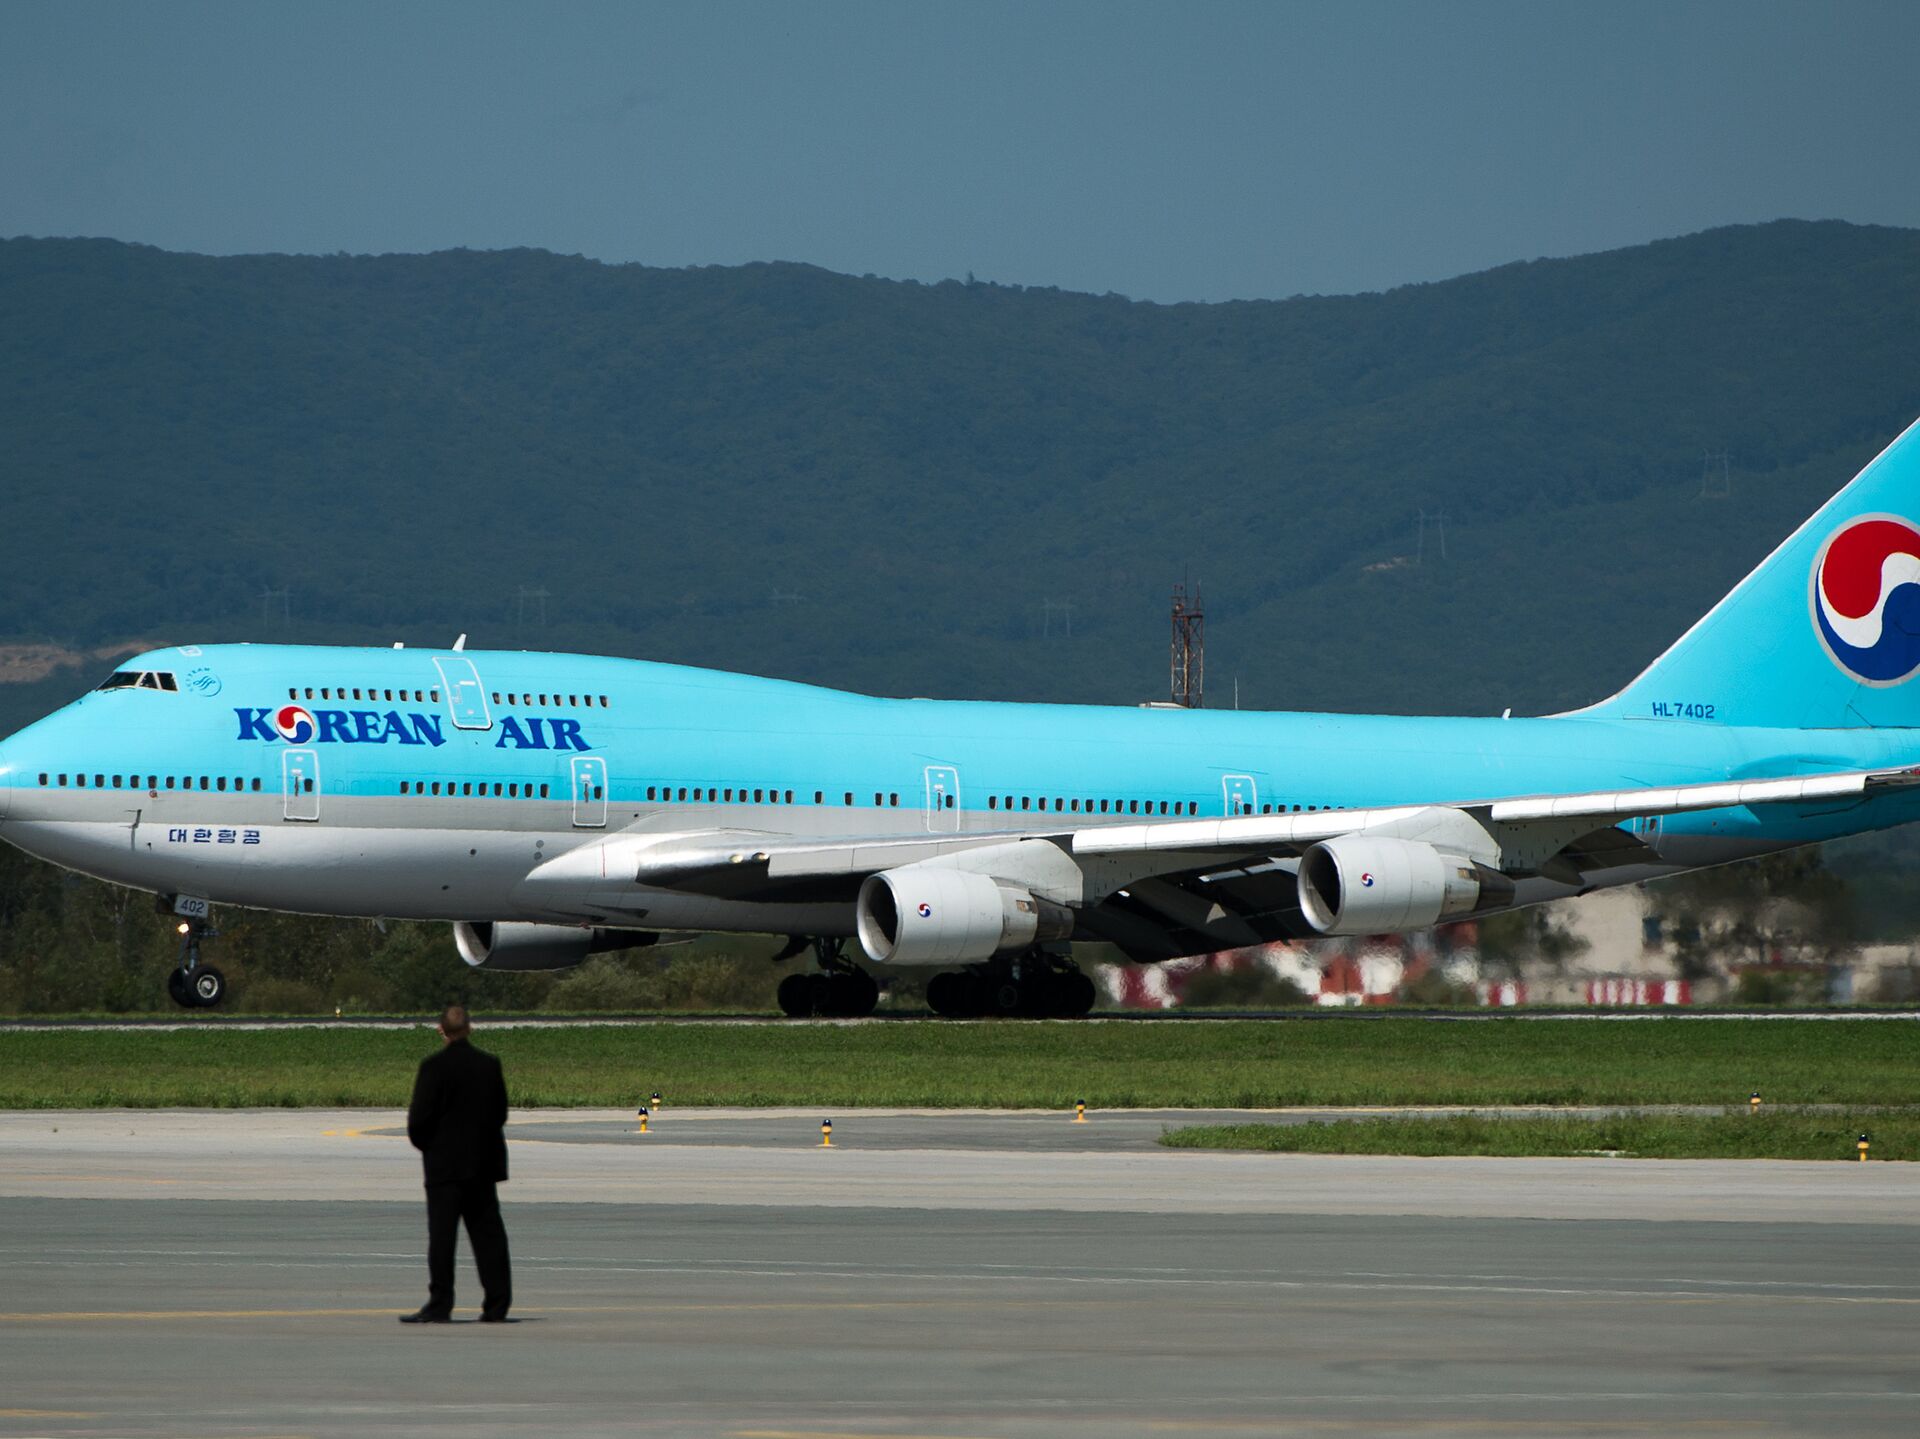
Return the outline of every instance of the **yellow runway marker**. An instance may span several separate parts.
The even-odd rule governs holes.
[[[0,1418],[65,1419],[96,1419],[103,1416],[96,1412],[48,1410],[21,1408],[0,1408]]]

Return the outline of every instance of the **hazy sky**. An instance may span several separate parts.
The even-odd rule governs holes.
[[[859,4],[83,3],[0,2],[0,235],[102,235],[200,252],[367,252],[529,246],[667,266],[785,259],[923,281],[962,276],[1175,301],[1379,289],[1523,258],[1594,251],[1734,222],[1793,216],[1920,226],[1920,108],[1911,74],[1920,45],[1920,3],[1327,3]]]

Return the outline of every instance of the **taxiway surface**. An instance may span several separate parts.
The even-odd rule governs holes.
[[[515,1116],[506,1211],[515,1251],[518,1324],[406,1330],[392,1321],[424,1293],[418,1168],[391,1112],[0,1114],[0,1435],[627,1434],[960,1439],[1201,1434],[1911,1434],[1920,1387],[1920,1165],[1381,1159],[1167,1152],[1153,1139],[1191,1114],[1004,1115],[835,1113],[834,1148],[819,1149],[818,1114],[665,1110],[641,1138],[630,1114],[537,1112]],[[478,1296],[462,1250],[463,1314]]]

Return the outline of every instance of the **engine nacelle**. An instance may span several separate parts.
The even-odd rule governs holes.
[[[477,923],[457,922],[453,926],[456,945],[463,960],[471,967],[502,971],[547,971],[575,967],[593,954],[658,944],[659,934],[520,922]]]
[[[870,875],[863,883],[857,900],[857,932],[866,955],[875,962],[908,965],[938,965],[982,960],[1041,941],[1065,939],[1073,933],[1073,916],[1065,907],[1037,898],[1027,890],[987,875],[931,865],[913,865]]]
[[[1340,836],[1314,845],[1302,856],[1298,871],[1298,899],[1307,922],[1324,935],[1353,935],[1416,930],[1513,895],[1513,883],[1498,872],[1418,841],[1357,835]]]

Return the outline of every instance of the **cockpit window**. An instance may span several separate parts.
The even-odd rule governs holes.
[[[177,678],[172,672],[148,672],[122,671],[111,675],[97,688],[102,691],[129,688],[140,688],[172,692],[178,692]]]

